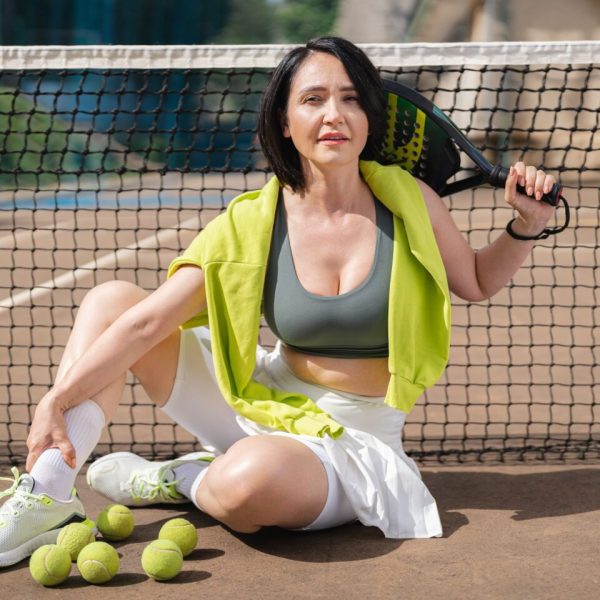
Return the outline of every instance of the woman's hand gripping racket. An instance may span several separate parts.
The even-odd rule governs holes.
[[[509,170],[499,165],[492,165],[456,126],[444,112],[416,91],[398,82],[383,79],[388,108],[388,121],[386,137],[381,154],[381,161],[386,164],[398,164],[432,187],[441,197],[484,184],[501,188],[505,186]],[[562,226],[545,229],[540,238],[559,233],[568,226],[570,219],[569,207],[562,193],[562,186],[557,182],[550,191],[542,197],[542,201],[556,207],[562,200],[565,211],[565,221]],[[458,150],[464,152],[475,165],[475,174],[449,183],[448,180],[460,170],[460,156]],[[518,192],[525,194],[525,190],[517,185]]]

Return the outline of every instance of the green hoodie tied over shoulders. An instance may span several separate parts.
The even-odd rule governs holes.
[[[183,328],[210,325],[213,357],[217,380],[223,396],[235,411],[257,423],[291,433],[322,437],[326,434],[336,439],[344,432],[342,427],[305,395],[267,387],[252,379],[259,334],[263,290],[275,213],[280,187],[278,180],[273,176],[261,190],[244,193],[231,201],[226,211],[213,220],[196,237],[183,254],[172,261],[167,272],[169,277],[182,265],[196,265],[204,270],[207,308],[184,324]],[[375,196],[394,214],[394,245],[389,304],[389,381],[385,403],[408,413],[425,389],[435,384],[445,369],[449,353],[451,307],[446,275],[421,191],[412,175],[396,166],[383,166],[375,162],[360,161],[360,169],[363,177]]]

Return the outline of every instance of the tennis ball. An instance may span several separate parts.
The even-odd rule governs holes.
[[[76,561],[79,554],[83,547],[95,541],[95,536],[91,528],[82,523],[71,523],[60,530],[57,540],[57,545],[67,550],[70,555],[71,561]]]
[[[35,550],[30,559],[29,568],[33,579],[44,586],[52,586],[60,584],[67,579],[71,569],[71,561],[69,552],[65,549],[57,545],[44,545]]]
[[[83,578],[88,582],[94,584],[101,584],[110,581],[118,571],[120,562],[117,551],[111,546],[105,542],[97,542],[86,545],[80,552],[77,561],[77,566]]]
[[[132,511],[128,507],[117,504],[110,504],[103,509],[99,515],[96,523],[98,530],[102,533],[103,537],[111,541],[119,541],[128,537],[132,532],[134,528],[134,519]]]
[[[142,567],[146,574],[158,581],[164,581],[172,579],[180,572],[183,562],[182,552],[176,543],[167,539],[160,539],[152,542],[145,548],[142,554],[141,561]]]
[[[168,521],[162,526],[159,532],[159,539],[167,539],[176,543],[179,547],[184,557],[188,556],[195,548],[198,540],[197,531],[194,525],[187,520],[182,518],[176,518]]]
[[[61,583],[68,577],[71,570],[71,558],[66,550],[55,544],[48,544],[45,546],[40,546],[31,556],[29,560],[29,570],[32,576],[37,582],[49,587]]]

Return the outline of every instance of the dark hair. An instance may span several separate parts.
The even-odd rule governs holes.
[[[337,37],[320,37],[310,41],[304,46],[293,49],[284,57],[272,74],[262,99],[258,123],[258,133],[263,152],[274,173],[282,184],[290,186],[295,192],[305,190],[305,180],[300,157],[291,139],[283,137],[282,119],[286,111],[292,80],[301,64],[315,52],[329,53],[339,59],[355,87],[360,105],[366,114],[369,126],[369,138],[359,158],[372,161],[378,157],[384,139],[386,123],[386,108],[382,82],[376,69],[364,52],[348,40]]]

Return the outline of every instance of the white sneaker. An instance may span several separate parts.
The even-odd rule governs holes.
[[[192,462],[210,462],[214,459],[214,455],[208,452],[196,452],[185,455],[177,459],[160,462],[152,462],[130,452],[116,452],[102,457],[91,464],[88,469],[86,477],[88,485],[93,489],[114,502],[128,506],[143,506],[162,503],[186,503],[191,501],[177,492],[176,487],[177,482],[173,469],[182,464]]]
[[[18,469],[14,466],[11,470],[14,480],[7,477],[0,477],[0,480],[13,481],[12,487],[0,494],[0,498],[8,497],[7,501],[0,507],[0,567],[12,565],[28,557],[40,546],[55,543],[61,528],[72,522],[82,522],[93,528],[94,524],[86,518],[84,508],[74,488],[70,500],[66,501],[56,500],[43,493],[38,495],[33,493],[35,480],[28,474],[19,475]]]

